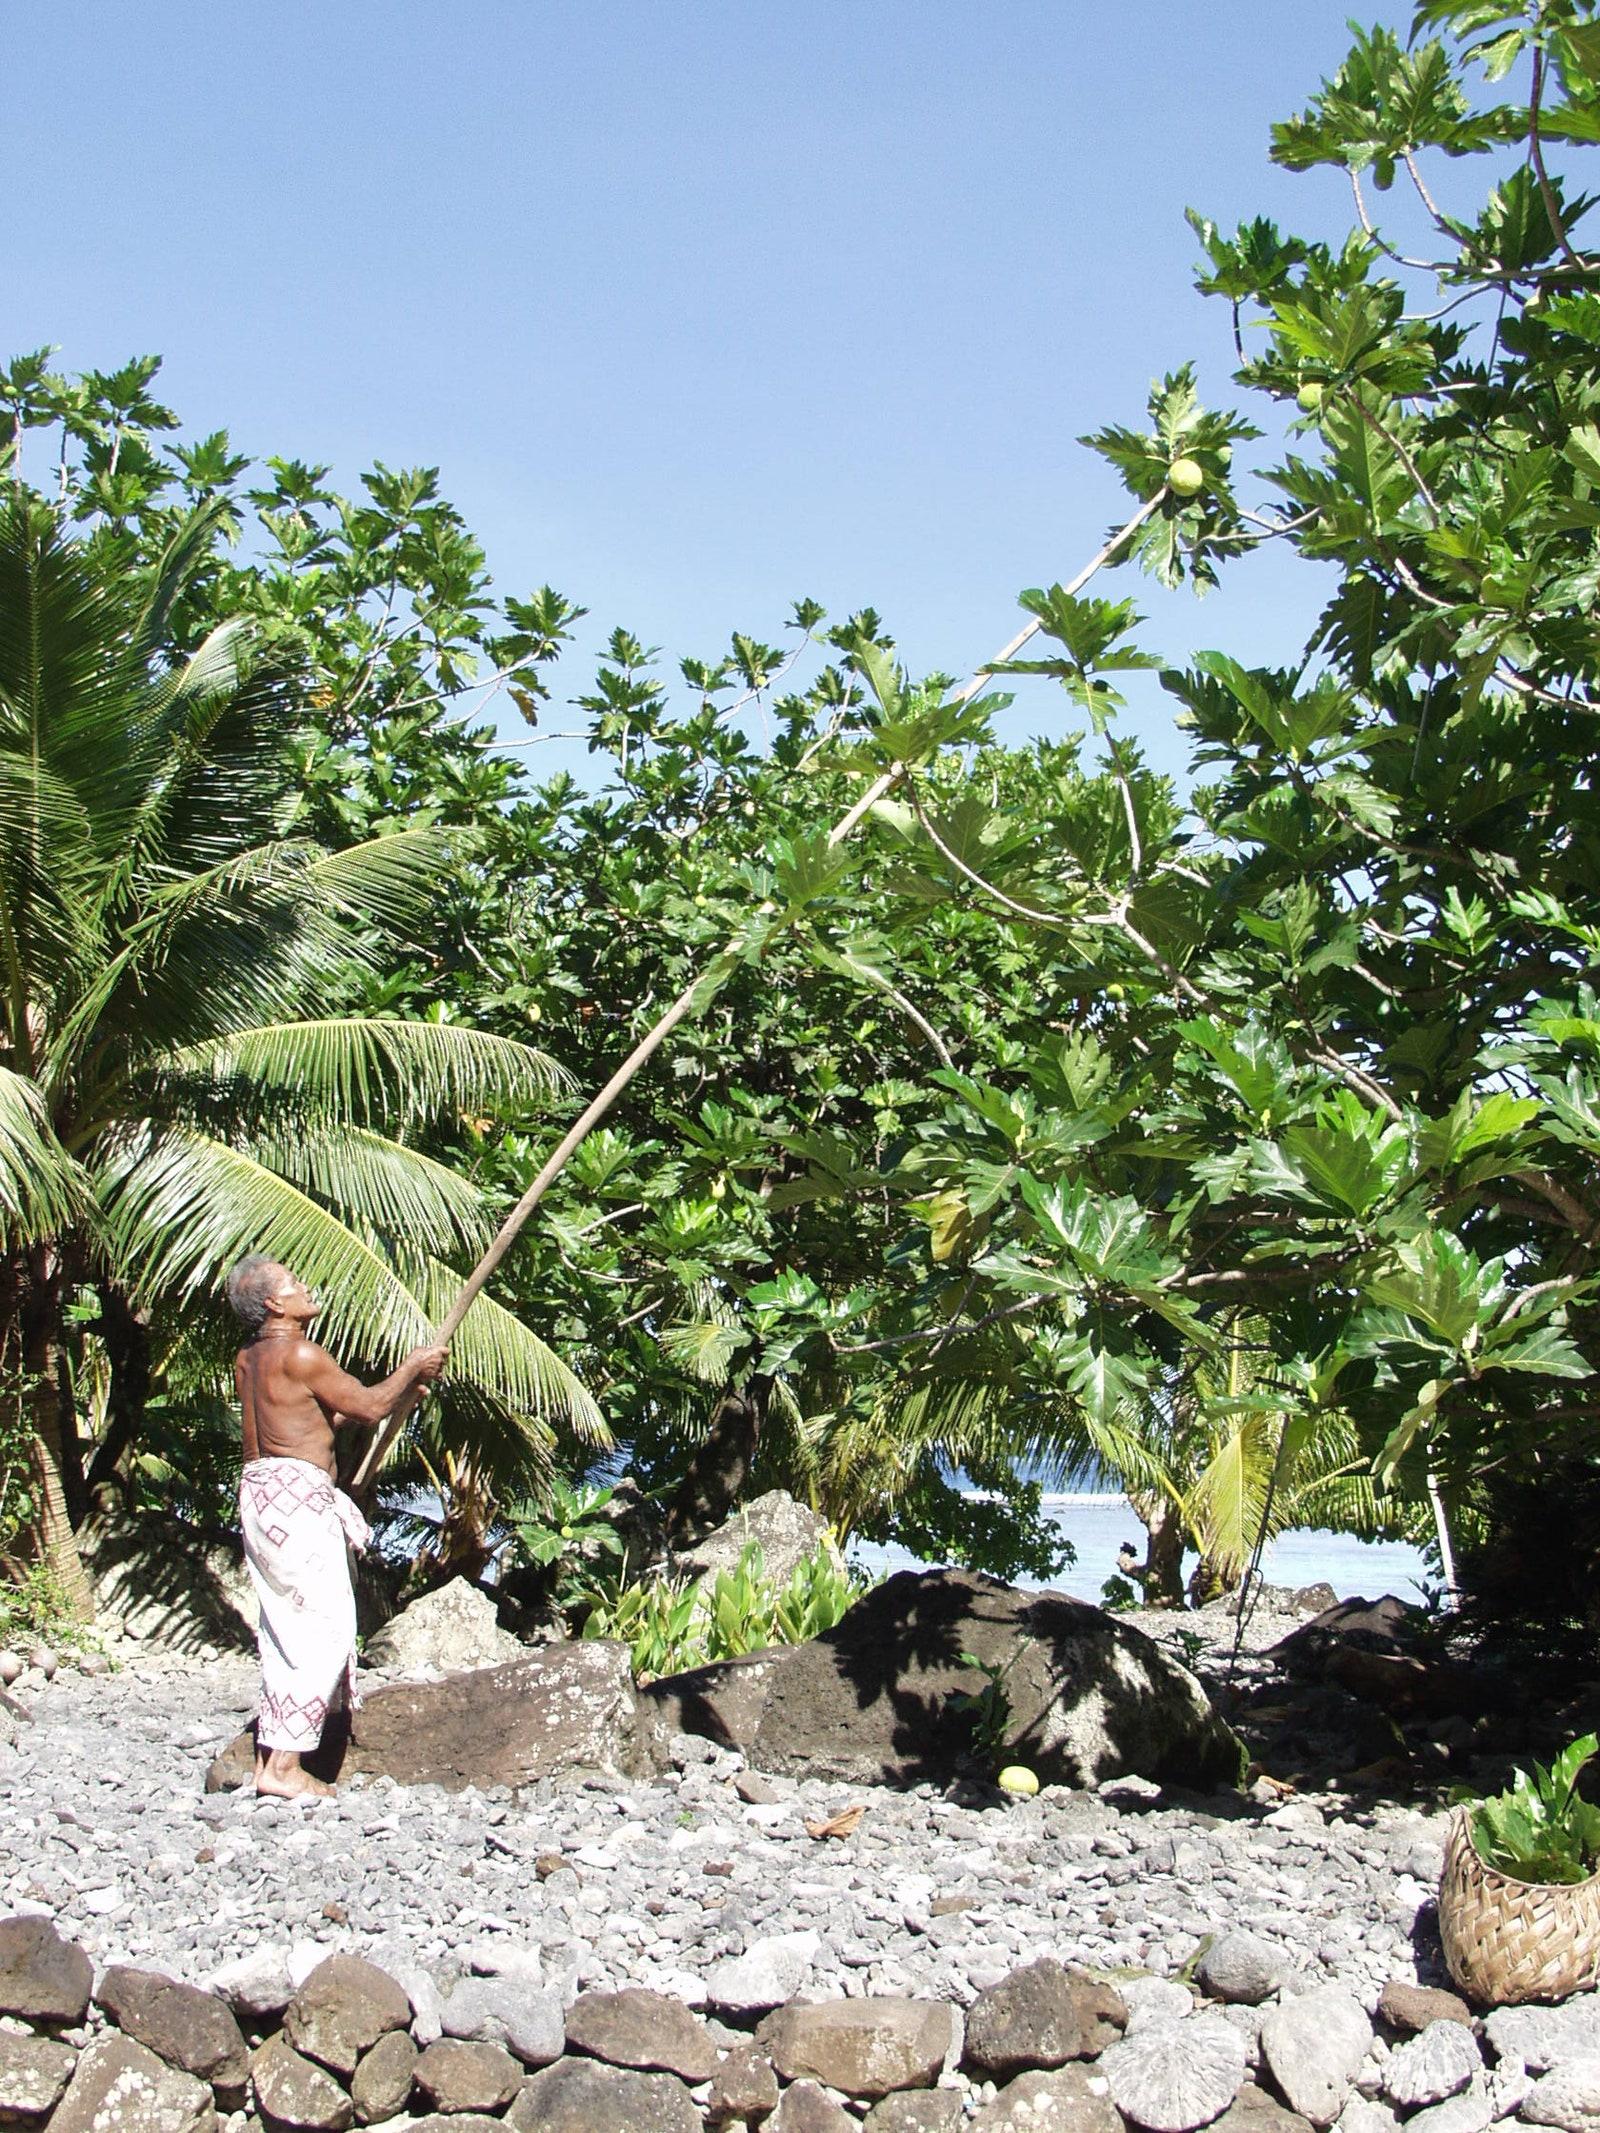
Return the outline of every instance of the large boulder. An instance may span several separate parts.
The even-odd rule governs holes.
[[[898,1573],[868,1594],[831,1630],[807,1644],[758,1653],[662,1680],[639,1692],[654,1754],[662,1757],[674,1732],[701,1733],[742,1751],[756,1768],[773,1772],[905,1785],[946,1781],[972,1765],[973,1724],[963,1700],[984,1689],[985,1678],[964,1655],[996,1671],[995,1706],[1004,1716],[1001,1761],[1026,1763],[1045,1781],[1083,1787],[1126,1773],[1201,1789],[1238,1782],[1243,1767],[1240,1743],[1212,1708],[1198,1680],[1139,1630],[1063,1593],[1019,1591],[978,1572],[940,1570]]]
[[[90,2001],[94,1967],[87,1953],[75,1943],[64,1940],[50,1919],[30,1913],[0,1919],[0,2014],[19,2017],[32,2024],[67,2025],[81,2022]]]
[[[626,1647],[595,1640],[545,1647],[511,1664],[450,1676],[435,1682],[402,1683],[368,1693],[343,1733],[331,1733],[307,1766],[325,1777],[385,1775],[406,1784],[435,1783],[447,1788],[526,1785],[561,1769],[578,1768],[624,1773],[633,1763],[636,1703]],[[211,1764],[206,1789],[225,1790],[251,1781],[254,1737],[247,1729]]]
[[[782,1490],[772,1490],[740,1508],[726,1522],[671,1560],[674,1576],[710,1583],[720,1572],[735,1570],[745,1549],[754,1542],[762,1549],[765,1576],[779,1586],[787,1584],[797,1567],[825,1543],[830,1529],[823,1518]]]
[[[521,1658],[524,1648],[514,1636],[499,1626],[494,1601],[461,1577],[417,1599],[393,1617],[367,1644],[365,1662],[374,1669],[394,1674],[454,1673],[507,1664]]]

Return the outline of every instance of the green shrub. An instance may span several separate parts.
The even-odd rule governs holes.
[[[1469,1823],[1474,1848],[1485,1864],[1517,1880],[1530,1883],[1569,1884],[1587,1879],[1600,1865],[1600,1809],[1579,1797],[1575,1786],[1580,1772],[1600,1751],[1596,1736],[1591,1733],[1572,1743],[1548,1769],[1535,1763],[1530,1773],[1518,1769],[1513,1785],[1497,1796],[1478,1801],[1470,1808]]]
[[[613,1489],[572,1485],[559,1475],[552,1478],[548,1500],[543,1505],[517,1504],[502,1514],[511,1530],[512,1561],[549,1572],[556,1603],[564,1608],[576,1604],[584,1593],[583,1574],[593,1574],[597,1558],[622,1556],[625,1544],[608,1515]]]
[[[56,1578],[48,1565],[34,1564],[0,1581],[0,1647],[25,1649],[29,1644],[41,1641],[58,1647],[75,1648],[95,1643],[93,1630],[74,1617]]]
[[[776,1587],[766,1575],[763,1551],[754,1541],[745,1547],[734,1569],[721,1571],[709,1583],[686,1584],[657,1580],[623,1586],[613,1581],[596,1584],[582,1598],[587,1610],[581,1634],[587,1639],[607,1639],[627,1643],[635,1677],[643,1681],[773,1646],[806,1641],[834,1625],[867,1588],[847,1571],[833,1548],[824,1545],[800,1563],[783,1588]]]

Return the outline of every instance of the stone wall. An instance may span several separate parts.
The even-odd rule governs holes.
[[[871,1997],[815,2002],[790,1997],[805,1954],[774,1939],[706,1976],[707,2014],[645,1989],[577,1993],[542,1974],[536,1953],[507,1950],[497,1971],[461,1978],[446,1999],[420,1971],[402,1981],[354,1954],[327,1955],[296,1978],[281,1954],[260,1953],[231,1964],[204,1990],[122,1964],[102,1971],[43,1914],[0,1919],[0,2126],[48,2127],[55,2133],[274,2133],[367,2126],[409,2133],[690,2133],[757,2126],[772,2133],[1172,2133],[1302,2133],[1328,2126],[1350,2133],[1480,2133],[1504,2117],[1583,2133],[1600,2115],[1600,1994],[1553,2009],[1500,2010],[1480,2024],[1454,1995],[1406,1983],[1388,1987],[1373,2019],[1339,1987],[1302,1988],[1281,1950],[1246,1933],[1225,1933],[1204,1952],[1192,1984],[1154,1977],[1096,1978],[1045,1958],[1017,1969],[963,2007],[938,1999]]]

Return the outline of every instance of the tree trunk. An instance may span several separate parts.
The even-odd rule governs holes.
[[[81,1475],[76,1443],[76,1425],[66,1387],[63,1365],[60,1261],[51,1247],[34,1247],[7,1285],[18,1306],[15,1321],[20,1336],[13,1350],[20,1364],[20,1407],[32,1425],[30,1460],[34,1499],[31,1550],[52,1576],[64,1609],[77,1621],[93,1621],[95,1611],[93,1592],[78,1549],[63,1483],[63,1468]]]
[[[1194,1607],[1202,1607],[1227,1597],[1237,1590],[1240,1580],[1239,1572],[1227,1568],[1215,1557],[1202,1555],[1189,1581],[1189,1598]]]
[[[110,1370],[105,1429],[91,1459],[86,1480],[86,1495],[92,1507],[101,1492],[115,1485],[122,1456],[141,1434],[151,1378],[151,1356],[148,1313],[135,1310],[114,1283],[101,1284],[101,1336],[106,1349]]]
[[[680,1551],[724,1523],[736,1507],[751,1472],[774,1380],[771,1375],[756,1373],[741,1387],[727,1387],[713,1414],[704,1439],[697,1447],[667,1513],[668,1546]]]
[[[1146,1564],[1142,1573],[1146,1604],[1154,1607],[1181,1608],[1184,1603],[1182,1564],[1186,1535],[1175,1507],[1166,1498],[1129,1494],[1129,1503],[1147,1530]]]

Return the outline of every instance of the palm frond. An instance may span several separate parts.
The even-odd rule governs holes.
[[[251,1136],[250,1148],[272,1171],[298,1185],[354,1226],[388,1241],[392,1249],[443,1256],[461,1250],[475,1257],[487,1246],[495,1227],[493,1212],[478,1187],[467,1177],[421,1152],[363,1126],[311,1124],[300,1129],[281,1127]]]
[[[1266,1538],[1282,1529],[1289,1506],[1287,1491],[1272,1488],[1279,1441],[1276,1415],[1268,1410],[1236,1413],[1184,1501],[1184,1517],[1202,1552],[1231,1580],[1241,1574],[1266,1526]],[[1270,1523],[1266,1520],[1269,1492],[1272,1498]]]
[[[84,1216],[89,1197],[83,1174],[54,1134],[43,1102],[31,1081],[0,1066],[0,1235],[9,1244],[29,1243],[53,1234],[57,1229]]]
[[[260,1251],[290,1267],[325,1301],[318,1332],[329,1345],[393,1363],[430,1336],[425,1311],[370,1240],[254,1154],[183,1125],[146,1123],[106,1133],[96,1151],[96,1179],[107,1251],[123,1283],[139,1301],[217,1292],[229,1268],[243,1255]]]
[[[324,1301],[317,1334],[331,1349],[359,1354],[389,1368],[431,1337],[460,1288],[462,1274],[430,1257],[402,1261],[403,1273],[385,1259],[374,1241],[249,1152],[170,1123],[111,1136],[99,1183],[106,1243],[125,1285],[138,1298],[216,1292],[232,1263],[257,1250],[292,1268]],[[596,1404],[572,1371],[516,1317],[486,1295],[473,1304],[452,1345],[452,1372],[510,1412],[543,1420],[557,1415],[596,1444],[609,1442],[609,1431]]]
[[[313,889],[354,920],[393,931],[413,924],[437,902],[440,874],[468,857],[483,841],[479,834],[458,826],[422,825],[390,832],[337,851],[320,853],[306,873]]]
[[[377,1116],[415,1121],[442,1116],[473,1115],[498,1104],[514,1109],[526,1107],[568,1083],[571,1077],[549,1056],[512,1040],[457,1024],[337,1017],[287,1022],[234,1032],[172,1053],[170,1070],[194,1081],[244,1082],[263,1090],[293,1091],[311,1108],[356,1122]]]
[[[540,1338],[487,1293],[474,1301],[451,1344],[451,1370],[481,1387],[513,1414],[561,1420],[584,1442],[602,1449],[612,1442],[610,1429],[596,1401],[568,1365]],[[431,1327],[441,1324],[463,1283],[460,1272],[431,1258],[407,1273]]]

